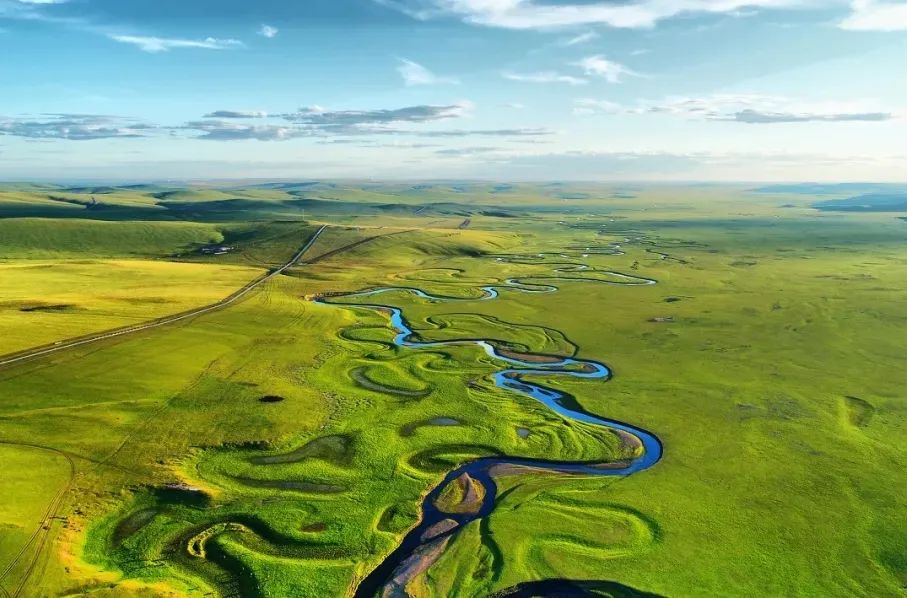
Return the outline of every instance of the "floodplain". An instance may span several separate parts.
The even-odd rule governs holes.
[[[259,277],[288,266],[235,303],[178,322],[35,357],[0,368],[0,451],[8,489],[0,499],[0,589],[11,596],[344,596],[555,596],[562,589],[605,596],[901,595],[907,585],[907,536],[904,343],[907,338],[907,228],[900,212],[830,211],[842,195],[711,185],[672,186],[289,183],[230,188],[55,188],[20,186],[0,192],[0,353],[6,354],[214,304]]]

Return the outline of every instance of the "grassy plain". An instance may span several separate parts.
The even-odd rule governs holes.
[[[479,298],[478,287],[511,279],[560,286],[557,293],[530,294],[504,289],[495,301],[438,302],[400,292],[380,297],[401,309],[423,339],[490,338],[515,350],[602,360],[614,370],[614,380],[542,379],[593,412],[651,430],[665,443],[665,457],[653,469],[625,478],[511,472],[498,478],[498,503],[492,515],[465,527],[410,589],[421,595],[479,597],[537,579],[604,580],[664,596],[794,595],[855,596],[902,595],[907,584],[907,491],[903,354],[907,323],[902,307],[907,299],[907,228],[891,214],[837,214],[809,209],[809,195],[752,193],[732,187],[531,187],[318,184],[233,190],[119,190],[105,194],[111,204],[167,214],[179,236],[144,255],[169,261],[136,263],[185,270],[185,287],[162,285],[188,302],[193,278],[199,286],[242,284],[239,274],[289,255],[313,229],[299,222],[298,200],[306,201],[307,218],[334,224],[299,266],[229,309],[186,322],[0,370],[0,445],[13,490],[0,498],[0,585],[12,595],[304,595],[342,595],[382,560],[417,519],[420,497],[453,467],[474,456],[505,455],[574,460],[609,460],[626,456],[618,437],[597,427],[566,423],[537,402],[494,388],[488,376],[500,367],[475,346],[399,349],[381,312],[313,303],[314,294],[386,286],[418,287],[441,296]],[[613,276],[554,282],[552,269],[578,263],[658,280],[655,286],[615,285]],[[217,264],[200,263],[186,246],[236,239],[240,250]],[[13,244],[25,248],[0,269],[45,263],[54,257],[36,250],[26,227]],[[116,263],[137,245],[129,240],[102,257],[87,252],[94,264]],[[44,205],[20,188],[6,203],[28,213]],[[127,276],[108,266],[109,284],[133,295]],[[55,283],[38,275],[28,285],[50,291]],[[596,250],[619,243],[624,255],[596,254]],[[33,220],[11,218],[0,225],[34,227]],[[73,282],[86,276],[69,262]],[[194,212],[197,223],[173,217]],[[167,202],[192,204],[177,211]]]
[[[134,324],[218,301],[260,274],[261,269],[239,266],[178,263],[158,260],[105,260],[83,259],[64,261],[34,260],[0,263],[0,287],[4,288],[0,306],[0,353],[9,353],[89,333]]]

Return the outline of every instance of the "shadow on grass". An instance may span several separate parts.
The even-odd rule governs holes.
[[[522,583],[494,594],[491,598],[583,598],[587,597],[632,598],[666,598],[661,595],[643,591],[615,582],[607,581],[551,579]]]

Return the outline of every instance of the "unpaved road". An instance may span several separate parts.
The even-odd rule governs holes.
[[[69,476],[65,485],[56,493],[31,536],[6,566],[0,572],[0,584],[2,584],[7,577],[26,554],[30,546],[37,545],[33,555],[24,568],[24,573],[12,594],[1,585],[0,591],[5,596],[14,598],[20,596],[28,580],[31,576],[41,555],[50,534],[52,520],[56,518],[63,503],[63,499],[72,486],[76,473],[76,466],[71,456],[67,453],[51,447],[36,444],[0,441],[0,444],[10,446],[21,446],[51,452],[62,456],[67,460],[69,468]]]
[[[312,237],[290,260],[280,267],[254,280],[227,297],[215,303],[195,309],[134,326],[108,331],[57,343],[51,346],[45,346],[5,356],[0,358],[0,368],[80,346],[136,333],[160,327],[222,309],[237,302],[268,281],[281,274],[299,261],[315,242],[328,225],[322,225]]]

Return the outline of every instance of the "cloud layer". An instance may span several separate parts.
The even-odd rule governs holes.
[[[413,61],[401,57],[397,70],[407,86],[450,84],[455,85],[460,83],[456,78],[437,75],[422,65]]]
[[[634,106],[626,106],[606,100],[584,98],[574,101],[574,112],[581,115],[598,113],[613,114],[666,114],[693,120],[724,121],[751,124],[799,123],[808,122],[877,122],[893,120],[900,117],[896,112],[880,108],[872,102],[814,102],[798,100],[791,98],[753,94],[717,94],[703,97],[676,97],[654,102],[645,100]]]
[[[456,16],[472,24],[513,29],[544,29],[588,25],[606,25],[618,28],[651,28],[660,21],[686,14],[733,14],[744,9],[771,9],[798,8],[808,4],[802,0],[631,0],[624,2],[601,1],[564,3],[542,2],[535,0],[374,0],[380,4],[394,8],[421,20],[444,16]]]
[[[207,113],[202,118],[177,125],[150,124],[133,119],[103,115],[77,114],[51,114],[22,118],[0,117],[0,135],[30,139],[56,139],[78,141],[119,138],[132,138],[168,135],[173,138],[225,141],[255,140],[260,141],[282,141],[304,138],[341,141],[345,138],[400,136],[431,138],[497,137],[502,138],[537,138],[553,135],[554,131],[544,128],[456,129],[424,129],[425,126],[465,117],[474,107],[468,102],[445,105],[417,105],[386,109],[356,110],[330,110],[319,107],[302,108],[294,112],[273,115],[260,111],[222,109]]]
[[[195,133],[202,133],[196,137],[203,140],[222,141],[253,140],[264,141],[280,141],[313,136],[313,132],[307,129],[286,125],[237,123],[223,120],[201,120],[188,122],[182,129]]]
[[[152,125],[111,116],[101,115],[67,114],[49,114],[31,118],[10,118],[0,117],[0,136],[4,135],[32,139],[60,139],[78,141],[118,138],[135,138],[148,136],[154,128]]]
[[[467,102],[447,105],[418,105],[392,109],[356,110],[329,110],[319,107],[312,107],[302,108],[296,112],[282,115],[285,120],[296,123],[323,126],[348,126],[381,125],[404,123],[424,123],[462,117],[471,109],[472,105]]]
[[[268,117],[268,113],[261,111],[247,111],[225,110],[218,110],[204,115],[204,118],[235,119],[247,119],[264,118]]]
[[[173,49],[193,48],[198,49],[224,50],[244,46],[243,42],[233,39],[219,39],[211,37],[199,40],[172,38],[164,38],[152,36],[142,36],[110,34],[109,38],[117,42],[133,45],[146,52],[151,53],[167,52]]]
[[[569,84],[573,86],[584,85],[588,83],[587,79],[570,75],[563,74],[555,71],[538,71],[540,72],[524,73],[505,72],[501,75],[506,79],[517,82],[538,83],[544,84],[551,83]]]
[[[907,2],[889,2],[873,0],[854,0],[851,5],[852,13],[839,24],[842,29],[857,31],[879,31],[884,32],[907,31]]]
[[[593,55],[585,58],[573,64],[579,67],[584,71],[587,76],[603,78],[610,83],[619,83],[625,76],[641,76],[631,69],[621,64],[608,59],[601,55]]]

